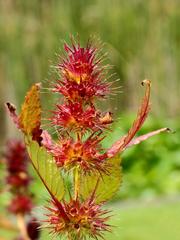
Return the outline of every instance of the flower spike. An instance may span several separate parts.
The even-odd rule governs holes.
[[[100,239],[104,239],[104,232],[110,230],[110,226],[107,222],[109,219],[108,212],[100,207],[113,196],[118,190],[122,182],[121,153],[127,148],[137,144],[159,133],[169,131],[166,127],[135,138],[134,138],[146,119],[150,109],[150,105],[149,101],[151,84],[151,80],[143,80],[142,85],[146,87],[144,97],[136,118],[128,133],[117,141],[106,151],[102,146],[102,141],[106,136],[103,134],[105,129],[108,129],[113,120],[111,112],[102,112],[96,107],[95,100],[98,98],[103,98],[108,94],[111,84],[106,82],[106,72],[105,67],[101,66],[101,59],[98,59],[97,50],[89,41],[85,47],[82,47],[72,39],[72,47],[65,43],[64,48],[66,55],[57,65],[60,77],[50,88],[53,93],[57,93],[63,95],[62,101],[57,101],[54,107],[51,111],[51,116],[47,119],[57,132],[57,140],[53,140],[48,132],[41,129],[41,110],[39,92],[39,84],[33,85],[25,99],[20,116],[16,115],[14,106],[8,103],[7,105],[11,116],[17,127],[21,129],[24,135],[29,155],[32,163],[39,176],[50,195],[51,199],[50,201],[51,207],[45,207],[48,211],[45,222],[53,236],[62,237],[75,240]],[[72,187],[68,187],[63,178],[68,175]],[[69,197],[70,198],[64,193],[69,192]]]

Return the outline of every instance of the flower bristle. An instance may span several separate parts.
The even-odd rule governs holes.
[[[58,236],[64,235],[70,238],[75,239],[83,240],[91,238],[95,239],[102,238],[105,231],[110,231],[110,226],[107,222],[109,219],[108,215],[109,211],[101,209],[101,205],[96,204],[93,198],[90,198],[83,202],[78,199],[72,199],[68,202],[64,201],[63,206],[64,210],[68,217],[68,221],[63,218],[60,211],[58,207],[54,201],[51,202],[51,207],[46,207],[48,213],[46,214],[47,218],[44,222],[46,223],[45,227],[51,229],[51,233],[55,235],[60,235]]]

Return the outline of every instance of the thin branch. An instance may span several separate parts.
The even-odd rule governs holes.
[[[79,169],[77,166],[74,171],[74,198],[77,199],[79,194],[80,186],[80,178]]]
[[[22,236],[24,240],[30,240],[30,239],[28,235],[25,221],[25,218],[23,214],[17,214],[17,221],[18,227]]]

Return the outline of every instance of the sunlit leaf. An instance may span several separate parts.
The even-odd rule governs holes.
[[[31,88],[27,94],[25,98],[25,101],[22,106],[21,112],[19,118],[19,124],[21,129],[25,134],[30,135],[31,135],[34,130],[34,129],[38,129],[40,127],[41,115],[40,95],[40,84],[34,84]]]
[[[48,191],[52,197],[58,199],[56,200],[60,200],[63,198],[64,194],[64,187],[63,180],[57,167],[52,155],[49,153],[47,151],[44,147],[40,146],[39,146],[38,142],[30,140],[26,138],[27,149],[31,160],[34,167],[40,178]]]
[[[112,196],[116,193],[119,188],[122,181],[122,170],[120,166],[121,158],[118,156],[106,161],[108,161],[110,167],[109,168],[108,174],[95,172],[89,175],[81,175],[80,194],[83,198],[84,199],[86,199],[91,196],[92,193],[95,189],[95,198],[97,203],[103,202],[108,200],[112,198]]]

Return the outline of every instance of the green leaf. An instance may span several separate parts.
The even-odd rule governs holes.
[[[40,146],[39,145],[36,141],[33,141],[26,138],[27,149],[31,160],[34,167],[40,178],[48,191],[52,197],[58,199],[56,200],[61,200],[63,197],[65,192],[64,187],[63,180],[57,167],[52,155],[49,153],[47,151],[44,147]]]
[[[114,157],[114,158],[107,160],[110,166],[108,171],[108,175],[104,173],[95,172],[91,174],[87,175],[85,175],[81,174],[80,193],[84,200],[91,196],[97,185],[97,190],[96,188],[95,195],[96,203],[100,203],[108,200],[112,198],[112,196],[116,193],[119,188],[122,181],[122,170],[120,166],[120,164],[121,160],[119,156]]]

